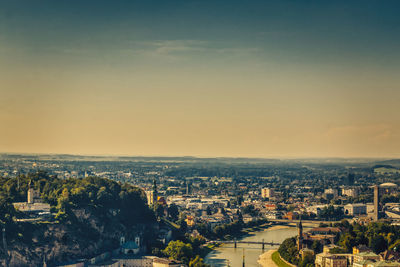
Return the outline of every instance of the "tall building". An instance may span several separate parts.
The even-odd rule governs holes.
[[[274,190],[270,188],[262,188],[261,190],[261,194],[262,198],[269,198],[274,197]]]
[[[349,173],[346,179],[345,184],[350,186],[353,185],[354,185],[355,176],[354,173]]]
[[[186,195],[192,194],[191,193],[191,184],[187,179],[186,181]]]
[[[380,186],[376,185],[374,187],[374,215],[373,217],[374,221],[378,221],[379,219],[379,205],[380,197],[379,192],[379,187]]]

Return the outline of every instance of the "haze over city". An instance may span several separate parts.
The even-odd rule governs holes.
[[[398,1],[309,1],[306,6],[302,1],[113,1],[77,1],[72,3],[65,1],[6,1],[1,4],[0,17],[0,151],[20,153],[52,153],[166,156],[289,157],[400,157],[400,123],[398,113],[400,72],[400,22]]]
[[[34,0],[0,1],[0,266],[9,267],[400,267],[400,0],[339,0],[335,1],[299,0]]]

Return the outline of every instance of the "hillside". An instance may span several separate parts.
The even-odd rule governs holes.
[[[91,177],[83,179],[71,179],[63,180],[49,176],[45,173],[41,172],[33,175],[19,177],[19,187],[17,179],[10,179],[0,178],[1,185],[0,194],[0,220],[6,228],[8,249],[12,256],[10,266],[36,266],[43,261],[43,255],[46,255],[48,263],[57,263],[79,258],[87,258],[95,256],[103,252],[118,248],[120,237],[133,238],[129,235],[139,234],[144,235],[151,235],[151,228],[155,220],[153,212],[147,207],[144,192],[138,188],[106,179]],[[24,220],[16,222],[17,218],[22,218],[26,215],[13,209],[11,203],[25,201],[28,185],[31,180],[36,190],[40,190],[41,198],[51,205],[52,215],[49,219],[35,222]],[[2,245],[1,253],[4,258],[4,250]]]

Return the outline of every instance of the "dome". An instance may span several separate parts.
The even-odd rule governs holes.
[[[380,187],[397,187],[397,185],[393,183],[384,183],[380,184]]]

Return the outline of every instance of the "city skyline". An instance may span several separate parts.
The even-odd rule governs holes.
[[[23,1],[2,3],[0,14],[0,152],[100,155],[229,157],[287,158],[346,157],[400,157],[400,122],[398,114],[400,72],[400,19],[398,15],[400,4],[396,1],[339,1],[334,3],[281,1],[220,2],[174,1],[120,1],[85,2]]]

